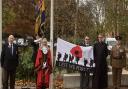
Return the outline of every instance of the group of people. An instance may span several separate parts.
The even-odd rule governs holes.
[[[11,35],[8,37],[8,41],[3,45],[1,55],[1,59],[2,75],[2,79],[3,89],[9,89],[8,86],[10,86],[10,89],[15,89],[15,81],[16,73],[16,69],[19,63],[19,56],[18,47],[14,42],[15,39],[13,35]],[[35,42],[38,46],[38,47],[35,59],[35,69],[37,77],[36,78],[36,89],[45,89],[49,87],[49,85],[50,75],[52,71],[51,54],[50,49],[48,45],[47,40],[46,38],[41,38],[35,41]],[[10,84],[7,83],[9,82]]]
[[[107,73],[108,71],[108,67],[106,57],[107,59],[108,53],[107,45],[104,41],[104,38],[102,34],[99,34],[97,39],[99,40],[94,44],[95,45],[90,44],[90,38],[87,36],[85,37],[85,41],[81,44],[79,45],[87,47],[88,46],[93,46],[94,50],[94,60],[95,66],[93,74],[92,83],[92,88],[95,89],[106,89],[108,86],[108,77]],[[18,47],[17,45],[13,43],[14,39],[15,39],[13,35],[11,35],[8,37],[8,41],[5,45],[4,43],[1,54],[1,59],[2,75],[3,89],[8,89],[8,85],[10,85],[10,89],[15,89],[15,83],[16,69],[18,65],[19,55],[18,51]],[[52,71],[52,65],[51,60],[52,62],[50,48],[48,45],[47,40],[46,38],[36,38],[39,39],[35,41],[37,46],[35,47],[38,47],[35,58],[35,70],[37,74],[37,79],[36,77],[37,82],[36,83],[37,87],[35,88],[40,89],[44,89],[49,88],[49,85],[50,75]],[[110,63],[112,67],[113,81],[113,89],[120,89],[121,84],[121,80],[122,68],[125,67],[126,61],[126,54],[125,49],[121,44],[121,37],[119,36],[116,37],[117,41],[116,44],[112,49],[110,53]],[[89,88],[90,73],[88,71],[82,72],[84,71],[80,71],[80,89],[85,89]],[[10,84],[8,84],[8,82],[10,79]]]
[[[94,56],[94,60],[95,66],[92,78],[92,88],[95,89],[107,89],[108,87],[108,67],[107,60],[106,60],[109,53],[109,51],[107,47],[107,45],[104,41],[104,36],[101,34],[99,34],[97,38],[98,40],[94,45],[90,44],[90,38],[87,36],[86,36],[84,41],[81,45],[81,46],[85,46],[85,47],[89,46],[93,46]],[[116,45],[112,47],[112,50],[110,52],[110,63],[112,67],[113,86],[113,89],[120,89],[121,85],[121,80],[122,70],[126,65],[126,54],[125,49],[122,45],[121,42],[121,38],[122,37],[118,36],[116,38],[117,42],[116,40]],[[80,89],[89,89],[90,76],[91,76],[89,71],[84,71],[86,72],[80,71]]]

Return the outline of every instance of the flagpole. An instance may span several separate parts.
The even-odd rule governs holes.
[[[52,63],[52,67],[54,62],[53,53],[53,37],[54,23],[54,2],[53,4],[54,0],[51,0],[51,6],[50,13],[51,11],[50,22],[50,43],[51,53]],[[50,89],[54,89],[53,84],[53,73],[51,74],[50,83]]]
[[[2,0],[0,0],[0,52],[1,54],[2,46]],[[0,65],[0,89],[2,89],[2,69]],[[1,64],[1,63],[0,62],[0,64]]]

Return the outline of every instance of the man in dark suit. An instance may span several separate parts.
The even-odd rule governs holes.
[[[3,69],[2,77],[3,81],[2,79],[3,85],[3,89],[8,89],[8,81],[10,78],[10,89],[15,89],[15,82],[16,68],[18,65],[18,49],[17,45],[13,43],[14,39],[14,36],[12,35],[11,34],[8,38],[8,42],[3,45],[3,48],[1,54],[1,65]]]
[[[89,87],[89,79],[90,75],[89,71],[83,72],[84,71],[80,71],[80,89],[88,89]],[[90,38],[87,36],[85,36],[84,42],[80,45],[86,47],[88,46],[92,46],[90,44]]]

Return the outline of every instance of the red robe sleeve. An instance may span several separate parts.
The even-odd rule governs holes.
[[[43,81],[42,83],[43,70],[42,72],[42,70],[38,70],[37,73],[37,84],[36,82],[37,86],[37,89],[41,89]],[[39,68],[37,67],[40,66],[40,60],[41,60],[43,55],[42,54],[41,50],[39,48],[37,54],[37,55],[35,63],[35,68]]]
[[[42,53],[40,49],[38,49],[36,60],[35,64],[35,68],[37,68],[40,64],[40,60],[42,57]]]
[[[47,65],[49,69],[49,73],[53,72],[52,71],[52,60],[51,55],[51,51],[49,49],[47,57]]]

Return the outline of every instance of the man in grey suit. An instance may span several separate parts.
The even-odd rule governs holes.
[[[80,71],[80,89],[88,89],[89,87],[89,79],[90,75],[89,71],[83,72],[85,71]],[[86,47],[88,46],[92,46],[90,44],[90,38],[87,36],[85,36],[84,42],[80,45]]]

